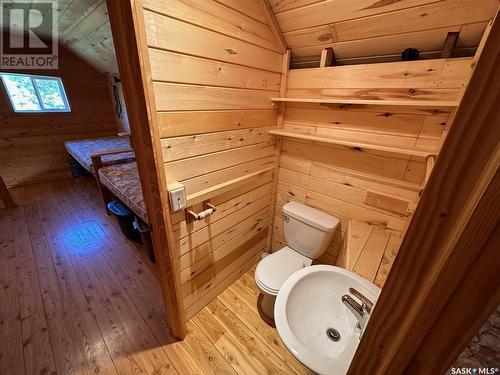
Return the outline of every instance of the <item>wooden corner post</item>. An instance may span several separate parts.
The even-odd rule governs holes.
[[[500,94],[500,24],[497,20],[493,25],[481,55],[424,191],[414,216],[351,365],[348,374],[443,374],[500,301],[500,294],[498,253],[500,202],[499,190],[500,180],[500,129],[500,109],[498,105]]]
[[[279,166],[281,151],[282,137],[277,137],[275,145],[275,157],[274,168],[273,185],[270,212],[270,221],[271,225],[268,237],[267,247],[267,251],[271,251],[272,245],[272,241],[274,234],[274,226],[275,210],[278,186]],[[286,97],[289,70],[291,54],[289,49],[287,52],[283,54],[282,61],[282,70],[280,88],[280,97]],[[286,104],[285,102],[279,102],[277,110],[277,129],[282,128],[284,123]]]
[[[107,0],[107,5],[117,57],[131,128],[131,135],[135,150],[143,193],[149,220],[152,227],[152,236],[155,254],[160,275],[160,280],[166,313],[167,324],[171,334],[176,338],[183,339],[186,333],[185,311],[182,303],[178,265],[172,251],[174,242],[169,206],[165,172],[162,165],[157,165],[156,161],[162,160],[160,139],[154,98],[145,31],[142,1],[138,0]]]

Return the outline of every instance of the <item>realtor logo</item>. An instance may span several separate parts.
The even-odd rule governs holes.
[[[0,19],[1,23],[0,54],[0,68],[16,70],[27,69],[57,69],[58,65],[57,12],[57,2],[49,0],[38,0],[24,1],[0,0]]]

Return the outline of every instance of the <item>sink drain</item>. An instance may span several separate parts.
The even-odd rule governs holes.
[[[328,328],[326,332],[328,338],[333,341],[335,342],[339,341],[341,337],[339,332],[336,329],[332,328]]]

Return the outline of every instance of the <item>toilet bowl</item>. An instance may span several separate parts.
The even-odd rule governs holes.
[[[326,251],[340,220],[333,216],[296,202],[291,202],[283,206],[284,230],[284,235],[287,246],[263,258],[257,266],[255,274],[255,281],[261,292],[261,298],[259,298],[259,309],[269,320],[274,320],[274,302],[281,286],[287,278],[297,271],[312,264],[313,260],[322,255]]]

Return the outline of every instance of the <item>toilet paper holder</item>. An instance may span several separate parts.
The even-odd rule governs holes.
[[[189,222],[196,221],[200,221],[216,212],[216,206],[207,201],[206,200],[203,204],[204,210],[198,213],[195,212],[191,210],[186,210],[186,220]]]

